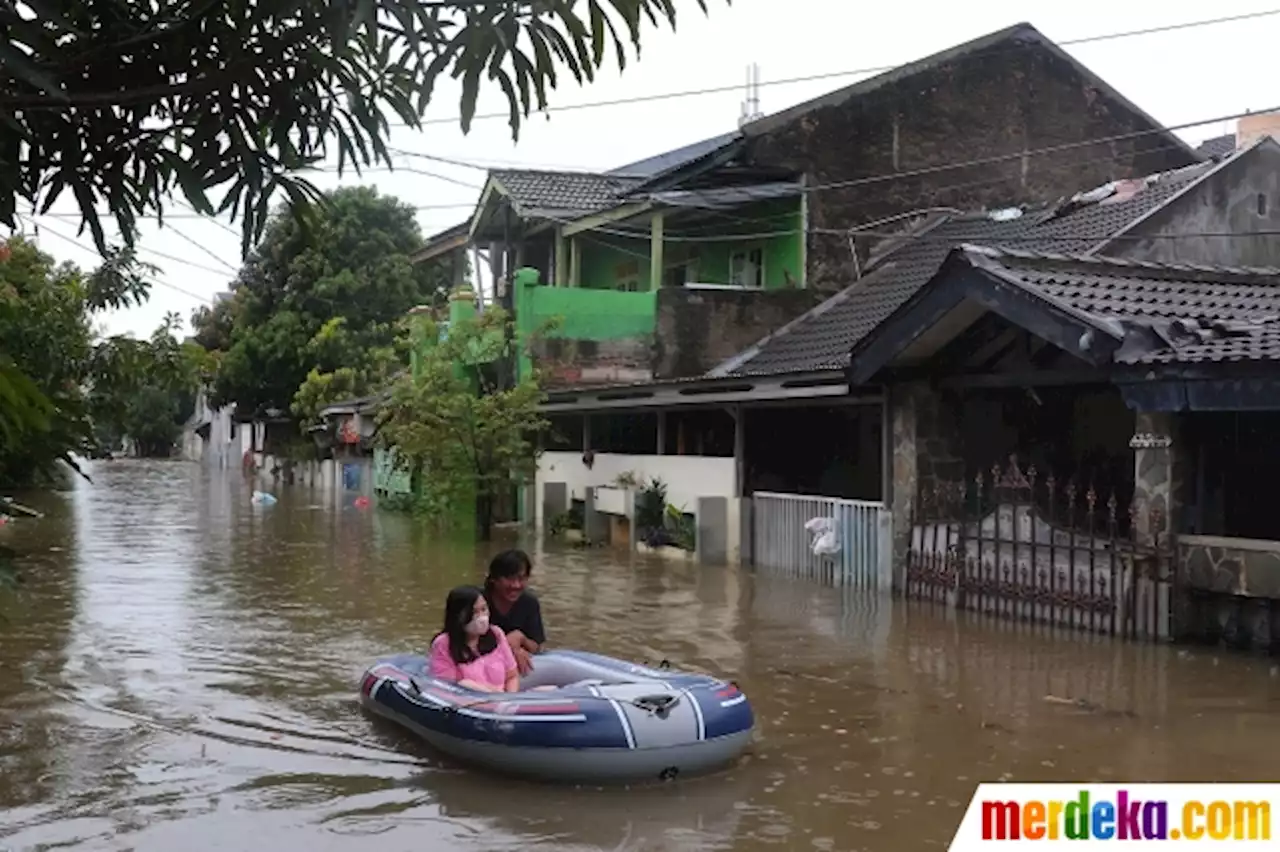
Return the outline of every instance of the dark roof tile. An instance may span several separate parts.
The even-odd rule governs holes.
[[[1227,134],[1222,136],[1212,138],[1204,141],[1196,148],[1197,152],[1208,157],[1222,157],[1232,153],[1236,150],[1237,138],[1235,134]]]
[[[508,194],[524,215],[588,214],[614,205],[625,192],[640,182],[639,178],[591,173],[524,170],[494,170],[490,174]]]
[[[1170,323],[1197,331],[1191,333],[1174,328],[1171,335],[1184,339],[1162,350],[1124,359],[1130,363],[1190,363],[1214,361],[1280,360],[1280,269],[1251,269],[1137,262],[1098,257],[1072,257],[1006,249],[995,251],[984,248],[981,255],[984,267],[1099,319],[1169,328]]]

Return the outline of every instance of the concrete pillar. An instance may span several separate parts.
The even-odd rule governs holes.
[[[592,486],[585,489],[584,500],[583,531],[584,537],[588,543],[596,543],[607,542],[609,538],[609,518],[596,510],[596,487]]]
[[[533,480],[528,480],[521,486],[521,499],[522,511],[520,520],[525,527],[537,525],[537,496],[538,488],[536,475]]]
[[[542,524],[547,524],[553,519],[567,512],[569,508],[569,496],[567,482],[545,482],[542,486]]]
[[[894,386],[886,390],[886,404],[889,408],[891,452],[890,492],[887,496],[892,518],[893,534],[892,555],[895,590],[905,590],[907,554],[910,546],[912,515],[918,487],[918,476],[916,442],[916,412],[915,399],[906,386]]]
[[[738,500],[739,508],[739,561],[745,565],[755,565],[754,525],[754,516],[753,501],[751,497],[745,496]]]
[[[1135,433],[1129,444],[1134,450],[1135,478],[1135,537],[1140,546],[1152,547],[1171,544],[1176,515],[1179,511],[1178,500],[1181,490],[1179,479],[1184,466],[1176,463],[1181,447],[1175,446],[1175,423],[1172,414],[1165,412],[1137,412],[1135,416]]]
[[[563,227],[557,227],[554,245],[553,274],[553,282],[555,286],[563,287],[568,285],[570,276],[569,259],[569,248],[563,233]]]
[[[664,215],[661,211],[653,214],[651,222],[650,291],[658,291],[662,286],[664,266]]]
[[[745,420],[746,410],[740,404],[729,409],[734,422],[734,448],[735,470],[734,496],[740,497],[746,494],[745,435]]]
[[[696,533],[695,550],[698,561],[706,564],[723,565],[727,563],[728,541],[728,499],[722,496],[698,497],[696,512]]]
[[[1173,582],[1169,589],[1170,621],[1168,626],[1173,638],[1180,640],[1205,636],[1217,637],[1219,625],[1212,599],[1188,593],[1191,587],[1186,576],[1189,566],[1181,564],[1175,544],[1175,534],[1180,518],[1186,468],[1184,451],[1178,441],[1176,416],[1167,412],[1140,412],[1135,412],[1135,433],[1130,442],[1134,452],[1134,504],[1132,508],[1133,536],[1137,546],[1138,568],[1142,575],[1168,576]]]
[[[578,236],[572,236],[569,241],[569,252],[570,256],[569,265],[569,287],[577,287],[581,286],[582,259],[581,254],[581,246]]]

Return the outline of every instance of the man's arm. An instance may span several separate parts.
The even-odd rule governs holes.
[[[546,635],[541,612],[540,602],[536,596],[530,596],[531,605],[527,628],[526,638],[533,642],[535,647],[531,649],[535,651],[546,642]]]
[[[521,676],[527,675],[533,668],[531,657],[531,653],[537,651],[537,644],[526,638],[522,631],[515,630],[506,634],[507,643],[515,659],[518,672]]]

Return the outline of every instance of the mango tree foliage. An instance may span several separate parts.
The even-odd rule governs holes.
[[[526,375],[509,387],[499,385],[493,359],[507,357],[511,347],[529,343],[515,340],[512,324],[504,311],[492,307],[480,315],[451,322],[441,341],[438,328],[428,323],[423,335],[430,343],[423,347],[416,375],[404,374],[395,382],[379,416],[379,442],[395,450],[400,464],[416,474],[422,506],[427,514],[444,523],[455,518],[459,507],[476,500],[481,535],[488,536],[495,501],[505,498],[517,478],[534,476],[539,452],[537,436],[548,424],[538,410],[544,396],[536,375]]]
[[[339,170],[392,161],[388,151],[389,117],[418,129],[441,74],[461,81],[461,127],[469,130],[482,84],[500,90],[507,100],[513,137],[531,110],[541,109],[563,76],[589,82],[611,54],[622,69],[630,53],[638,55],[644,27],[676,22],[675,0],[294,0],[285,4],[261,0],[45,0],[0,4],[0,20],[7,37],[0,49],[0,221],[13,228],[26,203],[44,213],[66,191],[74,198],[99,250],[108,248],[98,204],[109,210],[129,246],[140,217],[162,213],[168,194],[176,189],[200,213],[229,211],[243,223],[243,254],[262,236],[277,189],[301,207],[320,195],[297,171],[335,155]]]
[[[95,447],[87,388],[116,374],[122,365],[96,344],[92,319],[104,310],[138,304],[147,297],[148,286],[142,276],[150,268],[137,262],[130,251],[109,251],[102,266],[88,276],[69,262],[59,265],[30,239],[11,237],[0,254],[0,484],[28,484],[52,473],[59,459],[77,469],[73,454],[90,454]]]
[[[186,421],[191,417],[209,356],[197,344],[179,341],[180,317],[171,311],[149,339],[139,340],[129,337],[114,337],[99,343],[99,356],[114,368],[97,379],[91,389],[90,399],[96,433],[101,444],[117,447],[125,437],[132,441],[138,455],[146,457],[167,457],[175,449]]]
[[[409,256],[421,246],[422,238],[413,207],[364,187],[336,190],[314,213],[306,228],[284,208],[276,212],[263,239],[246,260],[233,285],[233,298],[193,316],[196,340],[226,348],[220,356],[211,396],[212,405],[236,404],[238,416],[276,412],[308,418],[321,406],[338,398],[362,395],[386,382],[396,365],[407,358],[407,349],[396,349],[399,325],[411,306],[442,301],[446,284],[431,266],[413,264]]]

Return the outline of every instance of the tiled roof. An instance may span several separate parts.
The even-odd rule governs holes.
[[[526,170],[494,170],[489,173],[504,189],[523,215],[540,215],[587,214],[615,205],[623,193],[640,183],[640,178],[580,172],[565,172]]]
[[[846,368],[851,347],[907,300],[934,275],[951,249],[963,243],[1080,254],[1098,251],[1101,244],[1160,206],[1204,175],[1216,164],[1204,163],[1152,177],[1139,191],[1127,194],[1136,184],[1120,183],[1115,194],[1100,201],[1088,201],[1095,193],[1084,193],[1073,209],[1070,204],[1025,211],[1018,218],[1000,221],[985,213],[954,215],[905,238],[900,246],[885,256],[869,274],[741,355],[725,374],[742,376],[808,372]]]
[[[1187,363],[1219,361],[1280,360],[1280,269],[1247,269],[1178,264],[1160,264],[1095,257],[1074,257],[1015,250],[982,248],[977,262],[984,268],[1102,320],[1116,320],[1122,327],[1151,329],[1163,346],[1156,352],[1140,352],[1118,359],[1128,363]]]
[[[1222,157],[1234,152],[1237,144],[1236,134],[1228,134],[1206,140],[1195,149],[1203,155],[1209,157]]]

